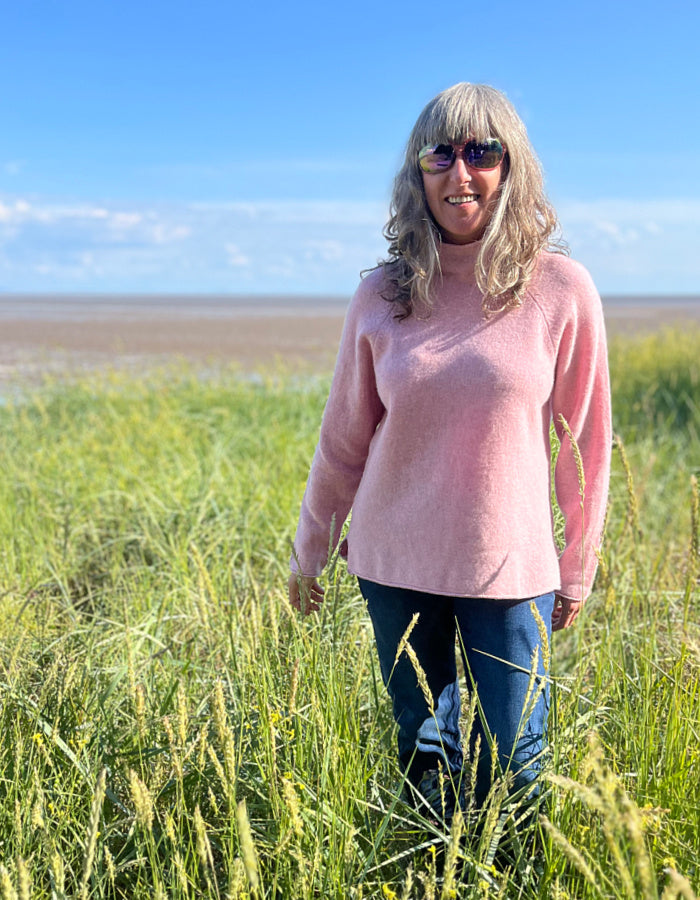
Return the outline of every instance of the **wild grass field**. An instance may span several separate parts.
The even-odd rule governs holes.
[[[468,810],[447,832],[401,803],[389,705],[383,693],[366,614],[355,583],[338,563],[329,574],[327,600],[320,614],[301,620],[285,599],[289,547],[327,388],[327,379],[271,373],[259,378],[173,366],[144,376],[112,372],[50,383],[0,408],[0,522],[2,618],[0,632],[0,898],[14,898],[468,898],[693,898],[700,887],[700,572],[698,486],[700,471],[700,330],[615,339],[610,346],[617,439],[607,533],[596,590],[575,629],[554,636],[552,651],[553,705],[546,799],[539,822],[520,826],[499,785],[480,819]]]

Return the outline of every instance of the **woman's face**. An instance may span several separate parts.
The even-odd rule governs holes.
[[[428,206],[446,243],[465,244],[480,240],[489,222],[498,197],[502,176],[503,162],[496,169],[483,170],[467,167],[461,152],[464,145],[454,145],[458,156],[448,170],[436,174],[422,173],[424,189]]]

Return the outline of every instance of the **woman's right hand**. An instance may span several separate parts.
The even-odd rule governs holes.
[[[319,583],[316,577],[292,573],[288,581],[288,593],[291,606],[299,611],[305,616],[318,610],[324,598],[324,590]]]

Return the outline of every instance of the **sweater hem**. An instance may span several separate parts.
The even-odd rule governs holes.
[[[514,593],[505,594],[501,592],[494,594],[444,590],[432,587],[416,585],[400,581],[383,579],[360,573],[348,567],[349,574],[388,587],[393,587],[432,595],[464,599],[500,600],[504,601],[533,599],[548,593],[559,593],[559,586],[553,586],[547,587],[541,590],[537,589],[533,592],[524,592],[518,591]]]

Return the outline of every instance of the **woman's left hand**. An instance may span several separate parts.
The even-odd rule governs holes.
[[[568,627],[572,625],[577,617],[583,605],[581,600],[574,600],[557,594],[555,597],[555,603],[552,615],[552,631],[560,630]]]
[[[288,585],[290,604],[304,615],[307,615],[318,610],[324,598],[324,590],[320,585],[316,577],[293,573],[289,576]]]

